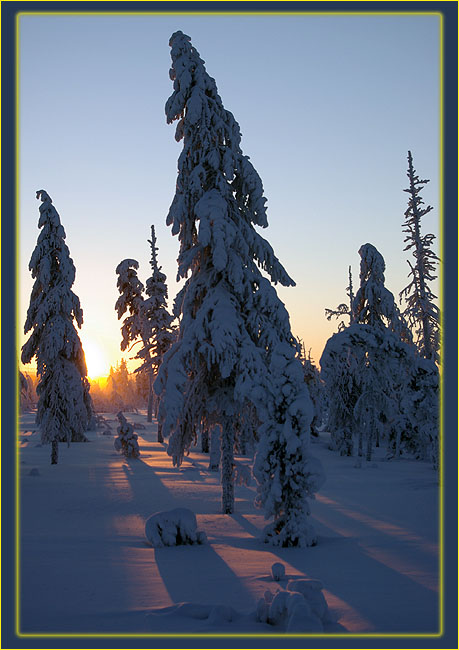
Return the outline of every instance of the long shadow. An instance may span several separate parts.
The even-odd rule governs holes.
[[[169,509],[180,505],[173,496],[170,491],[163,483],[154,470],[150,465],[140,459],[130,459],[122,465],[122,469],[132,492],[132,500],[135,505],[135,513],[141,516],[147,517],[154,513],[153,502],[167,504],[164,509]],[[132,504],[131,502],[131,515],[132,513]]]
[[[374,626],[373,631],[380,633],[394,633],[398,632],[417,633],[438,633],[438,596],[434,592],[388,566],[383,562],[369,556],[359,544],[357,538],[341,536],[321,522],[320,529],[331,535],[319,535],[317,546],[304,549],[270,547],[271,552],[284,562],[288,563],[304,575],[321,580],[325,588],[355,610],[362,617]],[[339,572],[336,561],[329,562],[330,553],[339,556]]]
[[[242,610],[248,607],[253,609],[255,605],[253,597],[245,588],[237,576],[214,550],[210,544],[203,545],[170,547],[154,549],[155,559],[165,586],[173,602],[200,602],[204,604],[226,604],[231,605],[237,602]],[[155,493],[155,501],[167,503],[166,509],[183,506],[183,502],[178,502],[158,477],[154,469],[139,458],[123,465],[123,470],[132,490],[137,512],[145,518],[153,513],[148,504],[150,494]]]
[[[183,546],[155,549],[155,557],[157,565],[165,586],[174,603],[185,602],[191,602],[203,604],[226,605],[234,606],[235,601],[240,612],[255,609],[254,597],[249,593],[237,576],[214,550],[210,544],[197,546]]]

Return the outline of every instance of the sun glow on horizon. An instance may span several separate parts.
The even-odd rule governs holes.
[[[91,379],[97,379],[105,377],[108,375],[110,365],[103,349],[91,339],[85,339],[82,343],[86,361],[88,376]]]

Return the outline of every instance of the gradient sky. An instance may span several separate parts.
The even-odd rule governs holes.
[[[73,288],[85,311],[81,335],[91,371],[98,349],[105,358],[105,371],[125,354],[120,352],[120,324],[114,310],[117,293],[115,267],[123,258],[135,258],[140,262],[139,277],[144,283],[150,272],[148,239],[152,223],[156,227],[159,261],[168,277],[170,299],[176,295],[178,241],[164,222],[175,191],[177,159],[183,145],[174,141],[175,126],[165,125],[164,104],[171,93],[169,36],[178,29],[188,33],[216,82],[225,107],[233,113],[242,130],[242,147],[261,176],[268,201],[269,227],[262,232],[298,286],[277,291],[290,313],[293,333],[302,338],[317,363],[327,339],[337,329],[337,321],[327,322],[323,310],[345,301],[348,265],[352,265],[355,288],[358,284],[360,245],[369,242],[376,246],[386,260],[386,285],[396,296],[407,283],[408,267],[401,226],[407,203],[407,150],[411,149],[419,176],[431,179],[421,196],[436,209],[424,218],[422,232],[439,234],[439,15],[411,15],[191,16],[184,15],[66,16],[23,15],[20,19],[20,187],[19,327],[21,334],[33,281],[27,266],[38,235],[38,206],[34,191],[44,188],[51,196],[67,234],[67,242],[78,273]]]

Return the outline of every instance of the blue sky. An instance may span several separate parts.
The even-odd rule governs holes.
[[[164,16],[152,15],[110,16],[65,16],[23,15],[20,20],[20,288],[19,317],[22,330],[33,280],[26,268],[38,235],[36,189],[47,189],[61,217],[78,274],[74,287],[85,313],[81,336],[91,355],[105,355],[106,366],[121,358],[119,324],[113,307],[117,298],[115,266],[126,257],[138,259],[143,282],[148,276],[150,225],[156,224],[160,263],[168,277],[170,298],[175,297],[178,243],[164,223],[175,189],[177,159],[183,144],[174,142],[175,127],[166,125],[163,105],[171,93],[169,36],[179,28],[189,35],[215,80],[226,109],[232,111],[242,130],[242,147],[263,179],[270,226],[263,233],[298,286],[278,291],[289,311],[294,333],[303,339],[317,363],[327,338],[336,330],[336,322],[327,322],[323,310],[344,301],[348,265],[352,265],[355,287],[358,283],[360,245],[370,241],[386,258],[386,285],[396,296],[407,283],[408,268],[401,227],[407,200],[406,155],[410,148],[420,177],[432,179],[423,192],[424,200],[436,208],[423,220],[423,232],[439,233],[439,15]]]

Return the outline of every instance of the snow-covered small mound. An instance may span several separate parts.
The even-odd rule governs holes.
[[[207,542],[207,538],[205,532],[197,530],[196,516],[191,510],[184,508],[176,508],[176,509],[156,513],[147,519],[145,526],[145,534],[148,541],[156,548],[167,546],[172,546],[192,544],[203,544]]]
[[[271,572],[273,580],[278,581],[285,578],[285,565],[279,562],[277,562],[273,564],[271,568]]]
[[[257,621],[274,626],[283,626],[287,632],[310,633],[323,632],[325,624],[331,621],[327,603],[322,593],[322,584],[319,580],[309,579],[289,580],[286,590],[278,589],[274,596],[270,591],[265,592],[264,597],[259,600],[256,613]]]

